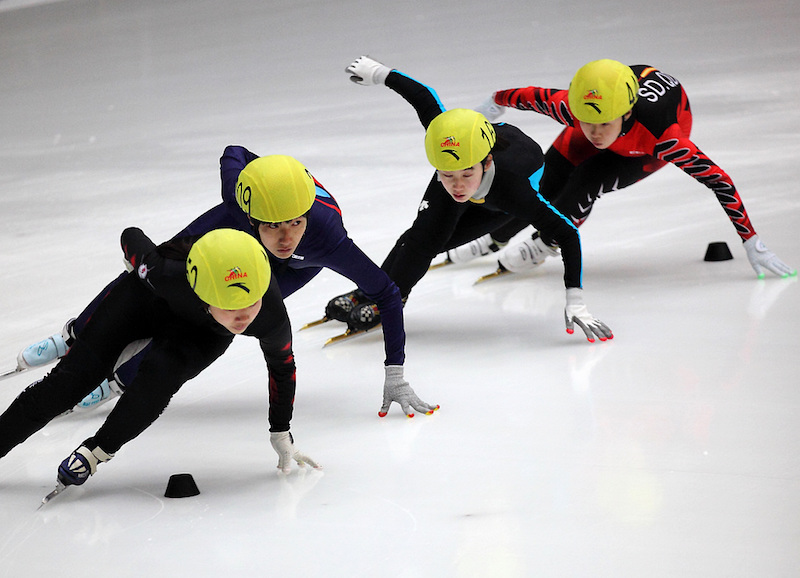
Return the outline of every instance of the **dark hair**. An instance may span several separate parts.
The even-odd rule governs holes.
[[[271,224],[272,222],[258,220],[251,216],[249,218],[255,232],[258,233],[259,227],[263,224]],[[288,219],[287,221],[281,221],[286,222],[302,217],[306,217],[307,219],[309,213],[311,209],[305,212],[305,213],[299,216],[292,219]]]

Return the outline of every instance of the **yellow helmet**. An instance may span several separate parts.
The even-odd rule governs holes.
[[[483,114],[470,109],[453,109],[444,112],[435,117],[428,127],[425,136],[425,147],[428,160],[437,170],[453,171],[466,169],[484,160],[495,146],[496,136],[494,128]]]
[[[599,124],[609,122],[622,116],[632,109],[638,97],[639,83],[631,68],[615,60],[603,59],[584,64],[576,73],[570,85],[568,96],[569,106],[575,118],[583,122]]]
[[[186,264],[188,281],[194,291],[205,303],[221,309],[234,310],[250,307],[263,297],[270,283],[271,271],[266,251],[256,239],[247,233],[232,229],[216,229],[207,233],[195,242],[189,253]]]
[[[304,215],[312,207],[316,193],[315,183],[307,169],[298,161],[292,157],[283,155],[271,155],[256,159],[247,164],[238,177],[236,192],[236,200],[242,210],[254,219],[263,222],[284,222]]]

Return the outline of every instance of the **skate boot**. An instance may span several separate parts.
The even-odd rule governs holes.
[[[502,253],[498,261],[499,269],[516,273],[531,270],[544,263],[547,258],[553,256],[558,256],[560,253],[558,247],[547,245],[541,238],[538,232],[535,232],[532,237],[508,248]]]
[[[116,397],[122,394],[123,388],[113,379],[105,379],[102,383],[75,406],[74,410],[82,411],[90,409],[94,409]]]
[[[59,482],[65,486],[74,485],[81,485],[92,475],[96,472],[98,464],[107,462],[114,457],[114,454],[108,454],[97,445],[91,450],[87,447],[87,443],[91,440],[86,440],[83,445],[76,449],[70,456],[63,460],[58,469],[57,477]]]
[[[376,304],[371,302],[365,302],[354,307],[347,320],[348,328],[353,331],[368,331],[378,326],[381,322],[381,314]]]
[[[48,364],[64,356],[74,341],[74,335],[72,335],[72,326],[75,319],[69,320],[60,333],[56,333],[41,341],[31,345],[20,351],[17,357],[17,361],[18,367],[27,369]]]
[[[340,295],[330,300],[325,309],[325,318],[345,322],[347,322],[351,313],[356,306],[368,300],[361,290],[357,289],[355,291]]]
[[[498,251],[506,245],[506,243],[500,243],[493,240],[489,233],[479,238],[454,248],[447,251],[446,261],[455,264],[467,262],[479,257]]]

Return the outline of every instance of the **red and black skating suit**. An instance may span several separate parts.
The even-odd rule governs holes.
[[[670,162],[713,191],[743,241],[756,234],[731,177],[691,141],[692,115],[687,95],[677,79],[651,66],[635,65],[630,68],[638,76],[640,87],[638,100],[633,108],[631,117],[623,123],[621,135],[607,150],[596,149],[584,135],[577,120],[573,118],[568,105],[568,90],[537,87],[533,86],[504,90],[495,93],[494,100],[499,105],[545,114],[566,126],[545,155],[545,169],[539,192],[578,226],[586,220],[596,199],[604,193],[623,188],[641,180]]]

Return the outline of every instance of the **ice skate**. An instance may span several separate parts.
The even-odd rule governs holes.
[[[31,345],[20,351],[17,357],[17,363],[19,370],[42,366],[51,363],[64,356],[74,340],[72,333],[72,325],[75,320],[71,318],[60,332],[52,335],[45,339]]]
[[[123,390],[117,382],[113,379],[104,379],[101,384],[76,405],[74,409],[78,411],[83,411],[91,409],[95,409],[121,394]]]
[[[81,485],[92,475],[96,472],[98,464],[107,462],[114,457],[114,454],[108,454],[98,446],[91,450],[86,446],[85,443],[78,448],[69,456],[63,460],[58,469],[58,473],[57,478],[59,483],[65,486],[76,485]]]
[[[381,315],[376,303],[362,303],[354,308],[348,318],[348,327],[354,330],[361,331],[368,331],[374,328],[381,323]]]
[[[349,319],[350,314],[357,305],[366,301],[366,297],[360,289],[355,290],[338,296],[331,300],[326,307],[325,314],[327,318],[345,322]]]
[[[530,271],[544,263],[548,257],[560,255],[558,247],[547,245],[541,238],[537,231],[531,237],[505,249],[498,260],[498,270],[477,279],[476,284],[508,274]]]
[[[347,320],[348,328],[344,333],[331,338],[326,341],[322,347],[343,341],[361,334],[367,333],[381,326],[381,316],[376,304],[370,302],[366,302],[355,307],[351,312]]]
[[[447,251],[445,260],[439,263],[430,266],[429,271],[438,268],[448,265],[464,263],[475,259],[498,251],[507,244],[494,241],[489,233],[483,236]]]

